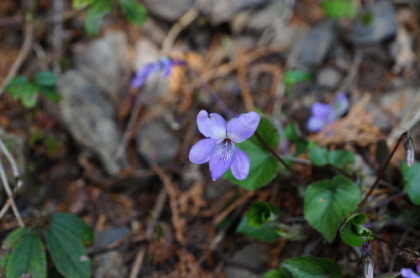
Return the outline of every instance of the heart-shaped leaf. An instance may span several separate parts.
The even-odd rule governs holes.
[[[329,259],[319,258],[311,256],[303,256],[305,257],[300,257],[289,259],[283,262],[282,266],[288,270],[295,278],[337,278],[341,277],[341,270],[339,265],[334,261]]]
[[[2,249],[6,249],[6,253],[1,261],[2,272],[9,278],[18,278],[26,276],[34,278],[45,278],[47,275],[47,266],[46,257],[42,240],[38,234],[26,228],[18,228],[8,236],[6,240],[3,242]]]
[[[304,207],[304,211],[305,217],[309,224],[317,230],[331,243],[334,239],[338,228],[341,222],[347,215],[355,210],[360,199],[360,189],[350,180],[343,176],[339,175],[330,180],[322,180],[314,183],[309,186],[305,194]]]

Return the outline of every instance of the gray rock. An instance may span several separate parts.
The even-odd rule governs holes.
[[[57,111],[62,122],[77,142],[81,145],[87,148],[97,155],[109,174],[115,174],[127,165],[126,159],[124,157],[118,160],[115,157],[116,150],[121,141],[121,136],[114,119],[114,109],[107,98],[101,93],[99,89],[95,86],[79,71],[72,70],[67,72],[60,78],[57,86],[57,90],[61,96]]]
[[[116,251],[112,251],[107,253],[96,256],[93,260],[93,276],[96,278],[114,278],[127,277],[128,270],[123,259],[121,252]]]
[[[373,123],[374,125],[379,127],[380,129],[384,131],[388,131],[393,127],[392,118],[383,111],[380,107],[375,104],[369,102],[366,108],[369,112],[373,113],[373,118],[372,116]]]
[[[209,17],[210,21],[215,25],[230,21],[233,16],[237,13],[245,9],[259,7],[266,4],[271,2],[271,0],[243,0],[239,1],[235,0],[197,0],[197,6],[200,11],[204,14]]]
[[[158,45],[162,45],[166,37],[169,30],[169,28],[168,28],[162,24],[157,20],[153,19],[152,17],[148,17],[145,23],[142,27],[142,32],[144,32],[145,36],[145,37],[149,38],[155,43]]]
[[[144,0],[143,3],[147,9],[148,13],[149,13],[167,21],[174,22],[176,21],[190,9],[193,7],[195,0]]]
[[[25,149],[25,143],[24,139],[14,134],[8,133],[0,127],[0,138],[16,162],[20,177],[22,180],[25,173],[26,160]],[[13,188],[16,184],[15,176],[12,170],[11,164],[3,152],[0,151],[0,158],[10,185]]]
[[[206,200],[214,201],[222,197],[229,191],[236,187],[235,186],[235,185],[223,179],[218,179],[218,180],[209,184],[204,193]]]
[[[288,44],[294,44],[301,35],[303,29],[296,25],[290,24],[289,23],[290,18],[293,13],[293,1],[285,0],[281,0],[279,1],[273,1],[272,3],[261,9],[249,11],[239,13],[233,17],[231,22],[232,30],[238,34],[243,32],[243,29],[250,30],[261,35],[258,39],[258,45],[264,45],[271,44],[275,45]]]
[[[153,120],[145,125],[140,132],[136,138],[137,146],[137,150],[140,155],[149,163],[154,163],[165,164],[169,162],[177,153],[179,149],[180,145],[178,138],[174,136],[162,122],[162,120]]]
[[[255,269],[261,269],[270,259],[268,246],[260,243],[252,243],[247,245],[238,251],[233,255],[232,260],[239,262],[245,265]],[[233,278],[256,278],[260,276],[242,268],[238,268],[233,266],[228,265],[224,270],[226,277]]]
[[[328,68],[323,68],[319,70],[316,77],[316,81],[319,86],[328,88],[332,89],[337,87],[341,79],[341,77],[340,73],[335,70],[336,69],[326,67]]]
[[[365,8],[360,12],[358,17],[348,34],[351,41],[355,44],[371,44],[379,42],[396,34],[397,28],[397,24],[395,16],[395,10],[392,3],[389,1],[377,1],[372,3],[367,4]]]
[[[298,42],[299,46],[295,46],[299,48],[297,57],[298,61],[303,64],[309,66],[315,66],[321,64],[325,59],[332,46],[334,41],[336,37],[333,22],[324,22],[317,25],[308,31],[306,35]]]
[[[75,53],[75,62],[76,68],[82,72],[86,78],[104,92],[112,99],[118,94],[118,91],[124,81],[125,74],[127,69],[127,62],[125,59],[125,55],[127,43],[125,34],[121,32],[109,32],[103,37],[92,41],[82,50]]]
[[[95,240],[93,248],[93,252],[99,251],[100,250],[117,241],[126,237],[131,231],[126,227],[118,227],[116,228],[111,228],[100,231],[95,233]],[[128,246],[123,245],[123,247],[127,248]]]

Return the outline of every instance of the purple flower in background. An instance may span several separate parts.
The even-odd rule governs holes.
[[[168,78],[171,72],[173,65],[178,64],[180,63],[175,63],[170,59],[168,57],[164,57],[162,58],[161,58],[156,62],[149,63],[143,66],[136,74],[132,80],[131,85],[133,88],[137,89],[142,87],[146,81],[149,76],[153,74],[161,71],[163,72],[162,76],[164,77],[162,78]]]
[[[412,269],[408,268],[402,268],[400,274],[401,272],[402,277],[407,278],[420,278],[420,275],[416,274]]]
[[[227,124],[224,118],[220,115],[216,113],[208,114],[206,110],[201,110],[197,117],[197,123],[199,131],[207,138],[199,141],[191,148],[189,155],[190,161],[196,164],[202,164],[208,162],[213,181],[215,181],[223,175],[230,167],[234,177],[239,180],[243,180],[248,176],[250,164],[250,160],[246,154],[235,146],[235,143],[240,143],[252,136],[255,132],[260,121],[260,116],[255,112],[244,113],[231,119]]]
[[[341,92],[337,96],[332,105],[328,104],[322,103],[317,102],[312,105],[311,110],[312,114],[308,121],[307,126],[308,130],[314,132],[319,131],[327,124],[333,123],[337,119],[346,113],[349,107],[349,103],[345,93]]]

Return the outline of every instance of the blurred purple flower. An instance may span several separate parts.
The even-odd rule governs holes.
[[[337,96],[332,105],[328,104],[322,103],[317,102],[312,105],[311,110],[312,114],[308,121],[307,126],[308,130],[314,132],[319,131],[327,124],[333,123],[337,119],[346,113],[349,107],[349,102],[344,92],[340,92]]]
[[[255,132],[260,121],[260,116],[255,112],[244,113],[231,119],[227,124],[224,118],[220,115],[216,113],[208,114],[206,110],[201,110],[197,117],[197,123],[199,131],[207,138],[199,141],[192,147],[189,154],[189,158],[192,163],[201,164],[209,162],[210,172],[214,182],[223,175],[230,167],[234,177],[239,180],[244,180],[249,174],[250,161],[247,155],[241,150],[236,147],[234,143],[240,143],[252,136]]]
[[[408,268],[403,268],[402,267],[401,272],[402,277],[407,278],[420,278],[420,275],[416,274],[412,269]]]
[[[146,81],[149,76],[155,73],[162,71],[162,77],[164,78],[168,78],[174,65],[182,65],[186,63],[182,61],[173,61],[167,57],[162,57],[164,58],[160,58],[157,62],[148,63],[141,68],[136,74],[134,77],[131,82],[131,86],[136,89],[138,89],[142,87]]]

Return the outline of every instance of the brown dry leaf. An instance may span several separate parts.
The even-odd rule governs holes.
[[[191,69],[198,72],[202,72],[205,67],[204,58],[199,54],[195,52],[189,52],[185,55],[185,59],[187,63]]]
[[[378,127],[373,124],[373,114],[366,111],[365,108],[371,97],[368,93],[361,100],[352,107],[346,117],[331,124],[325,126],[322,131],[310,137],[310,139],[321,145],[335,145],[353,143],[362,146],[367,146],[376,142],[383,137]]]
[[[0,84],[3,83],[3,82],[7,75],[15,60],[18,55],[19,51],[19,49],[17,49],[5,46],[1,46],[3,47],[0,47],[0,53],[2,53],[0,56]]]
[[[214,218],[213,222],[216,226],[217,225],[224,219],[233,211],[239,206],[255,195],[256,191],[250,191],[242,190],[241,188],[240,197],[238,199],[229,206],[222,212]]]
[[[186,246],[186,241],[184,235],[185,228],[187,223],[186,218],[181,216],[178,200],[181,193],[177,186],[173,183],[160,166],[156,165],[151,166],[162,181],[169,196],[169,203],[171,208],[172,218],[172,223],[175,230],[175,236],[178,242],[182,245]]]
[[[168,275],[168,278],[182,278],[180,277],[187,278],[198,278],[196,277],[205,278],[209,278],[213,277],[213,274],[209,272],[204,271],[200,266],[197,261],[195,257],[190,253],[186,250],[184,249],[177,252],[180,260],[175,271]]]
[[[171,94],[178,95],[181,91],[184,86],[185,88],[186,80],[185,68],[180,66],[175,66],[171,68],[171,73],[169,77],[169,90]]]
[[[163,264],[173,256],[175,250],[175,246],[167,243],[164,237],[161,237],[159,241],[153,241],[149,247],[149,251],[152,257],[155,264]]]
[[[207,204],[205,200],[204,202],[203,195],[203,186],[201,182],[195,182],[191,188],[187,191],[182,193],[179,197],[178,199],[179,205],[179,209],[182,214],[185,214],[191,217],[194,217],[198,215],[201,208],[206,206]]]

